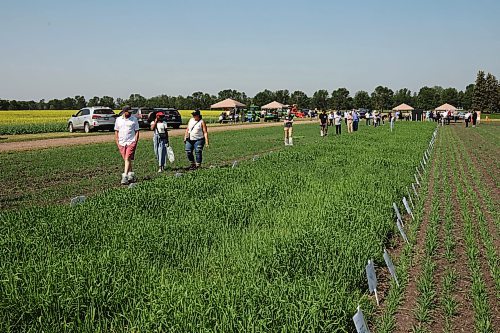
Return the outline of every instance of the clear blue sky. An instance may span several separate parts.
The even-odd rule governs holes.
[[[229,88],[244,91],[250,96],[264,89],[302,90],[310,96],[315,90],[345,87],[353,94],[358,90],[372,91],[379,84],[395,89],[406,87],[414,91],[425,85],[463,88],[473,81],[479,68],[500,77],[500,0],[417,0],[287,1],[269,0],[235,1],[217,0],[203,1],[115,0],[87,1],[65,0],[0,0],[0,99],[21,99],[62,98],[73,95],[127,97],[132,93],[139,93],[146,97],[162,94],[188,95],[196,91],[214,93]]]

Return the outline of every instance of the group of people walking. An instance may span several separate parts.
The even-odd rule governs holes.
[[[121,184],[126,185],[135,182],[136,178],[133,169],[133,163],[139,137],[139,124],[137,118],[131,115],[131,107],[125,106],[115,122],[115,142],[124,161],[124,171],[121,178]],[[208,130],[199,110],[195,110],[192,114],[185,131],[183,140],[187,157],[190,163],[190,169],[193,170],[200,167],[203,159],[202,154],[203,148],[209,144]],[[164,172],[167,159],[167,153],[170,148],[170,145],[165,114],[160,111],[155,114],[151,126],[153,133],[153,149],[159,167],[158,172]]]

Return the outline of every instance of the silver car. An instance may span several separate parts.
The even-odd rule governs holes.
[[[98,106],[94,107],[87,107],[82,109],[76,114],[71,117],[68,121],[68,128],[69,132],[73,132],[76,130],[83,130],[88,133],[94,130],[106,130],[113,131],[117,115],[115,113],[112,109],[108,107],[103,107]]]

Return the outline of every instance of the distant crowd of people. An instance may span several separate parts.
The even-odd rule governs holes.
[[[442,126],[451,124],[452,119],[455,123],[461,118],[459,114],[450,110],[441,112],[435,111],[427,111],[425,114],[425,120],[429,121],[433,121],[438,123]],[[472,127],[476,127],[479,117],[478,113],[475,111],[467,111],[463,116],[465,127],[469,127],[469,123],[473,122],[472,123]]]

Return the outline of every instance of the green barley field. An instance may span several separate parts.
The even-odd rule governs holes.
[[[382,251],[396,232],[391,203],[403,196],[434,130],[434,123],[397,123],[396,131],[391,134],[387,125],[377,128],[361,127],[359,133],[320,137],[317,124],[295,126],[295,147],[282,147],[282,128],[275,129],[274,149],[265,144],[258,149],[258,158],[253,158],[252,143],[271,128],[246,130],[246,141],[232,149],[229,136],[227,151],[246,157],[233,168],[222,163],[177,177],[171,174],[141,182],[134,188],[112,188],[90,196],[84,204],[71,208],[67,203],[5,210],[0,214],[0,332],[353,332],[352,316],[360,303],[370,319],[374,309],[373,300],[368,298],[364,268],[368,259],[373,258],[377,266],[384,266]],[[108,164],[107,160],[99,159],[94,163]],[[209,157],[212,147],[204,152]]]

